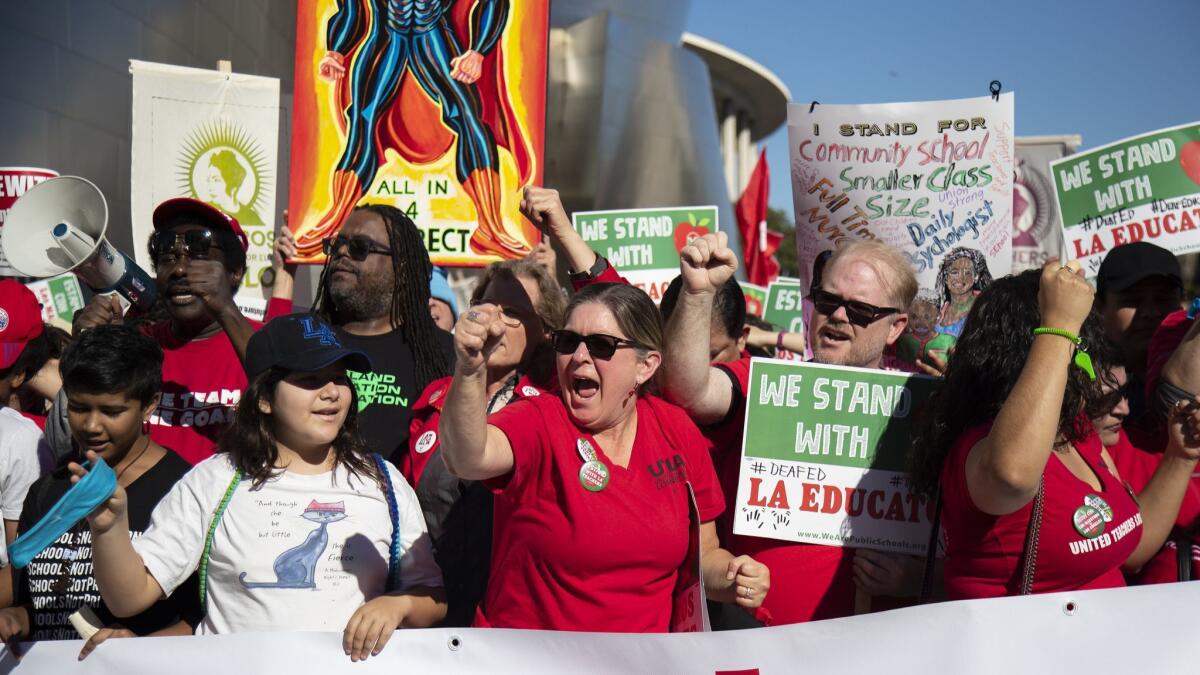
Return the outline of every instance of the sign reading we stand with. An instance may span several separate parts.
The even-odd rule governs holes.
[[[718,215],[716,206],[681,207],[608,211],[575,212],[572,217],[574,228],[593,250],[602,255],[633,285],[644,291],[658,304],[670,283],[679,273],[679,251],[695,238],[718,231]]]
[[[751,364],[746,420],[734,523],[735,534],[825,545],[861,547],[908,554],[923,554],[927,548],[934,507],[932,500],[910,493],[905,472],[905,459],[915,415],[937,385],[932,377],[895,372],[755,358]]]

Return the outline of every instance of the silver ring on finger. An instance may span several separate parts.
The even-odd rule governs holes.
[[[467,315],[468,320],[473,322],[477,322],[479,315],[478,311],[470,310]]]

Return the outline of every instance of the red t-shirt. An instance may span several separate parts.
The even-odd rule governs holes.
[[[504,529],[497,532],[487,593],[474,622],[476,626],[513,628],[615,632],[666,632],[669,628],[674,584],[688,550],[689,510],[685,481],[691,481],[702,522],[713,521],[725,507],[703,437],[681,409],[649,395],[637,400],[637,428],[628,469],[611,462],[598,442],[572,422],[560,397],[545,395],[514,402],[489,417],[489,423],[505,433],[514,451],[514,471],[490,482],[497,493],[497,507],[505,503],[507,514]],[[611,473],[607,487],[595,493],[586,490],[578,477],[583,462],[575,443],[587,437]]]
[[[150,437],[161,446],[173,448],[183,459],[194,465],[212,455],[221,434],[234,417],[234,411],[247,384],[245,371],[227,334],[223,330],[204,339],[182,340],[173,334],[168,320],[147,326],[147,332],[163,349],[163,383],[160,403],[150,420]]]
[[[1179,581],[1176,544],[1173,540],[1182,532],[1189,532],[1200,517],[1200,473],[1194,473],[1183,498],[1174,531],[1164,546],[1138,573],[1130,575],[1130,582],[1136,584],[1167,583]],[[1148,452],[1134,445],[1122,429],[1118,442],[1107,449],[1121,476],[1137,494],[1144,489],[1160,463],[1163,455],[1155,452]],[[1191,545],[1194,571],[1200,570],[1200,548]],[[1191,539],[1194,543],[1196,538],[1192,535]]]
[[[418,485],[422,472],[440,444],[438,429],[446,395],[449,391],[454,376],[446,376],[430,383],[417,401],[413,408],[407,452],[400,459],[398,468],[415,489]],[[518,400],[544,394],[547,390],[536,385],[526,376],[522,376],[514,388],[510,404]]]
[[[1033,585],[1035,594],[1125,586],[1120,567],[1135,550],[1142,534],[1140,511],[1124,485],[1104,466],[1099,439],[1094,433],[1075,446],[1100,479],[1104,490],[1098,492],[1075,476],[1052,452],[1043,474],[1045,496]],[[977,509],[968,492],[965,469],[968,452],[992,428],[990,423],[973,427],[956,441],[942,470],[943,511],[942,522],[946,537],[945,585],[950,599],[995,597],[1019,594],[1023,565],[1023,552],[1034,500],[1014,513],[996,517]],[[1103,526],[1103,531],[1089,538],[1077,531],[1075,521],[1082,519],[1088,526]],[[1101,519],[1104,509],[1081,509],[1088,500],[1099,497],[1112,513]]]

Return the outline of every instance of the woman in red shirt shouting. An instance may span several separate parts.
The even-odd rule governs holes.
[[[455,336],[457,363],[440,424],[443,456],[452,473],[467,479],[487,480],[507,511],[504,527],[497,535],[487,593],[474,621],[477,626],[617,632],[666,632],[671,625],[672,595],[689,550],[690,484],[698,504],[704,587],[708,597],[756,608],[770,587],[768,569],[746,556],[735,557],[719,548],[714,520],[725,507],[704,439],[682,410],[642,391],[660,365],[661,322],[656,308],[645,293],[628,285],[599,283],[581,290],[568,306],[564,328],[552,333],[559,393],[519,400],[486,418],[486,359],[504,331],[496,306],[479,304],[458,321]]]
[[[990,597],[1124,586],[1121,569],[1136,570],[1159,550],[1172,525],[1200,453],[1200,413],[1194,403],[1182,404],[1171,413],[1169,445],[1158,471],[1137,497],[1126,487],[1088,420],[1103,406],[1104,395],[1095,374],[1109,371],[1103,355],[1085,351],[1104,340],[1098,317],[1092,313],[1093,291],[1074,260],[1063,267],[1054,259],[1041,270],[999,279],[979,296],[969,315],[940,389],[931,402],[914,444],[913,481],[916,489],[933,495],[940,487],[946,541],[945,585],[950,599]]]

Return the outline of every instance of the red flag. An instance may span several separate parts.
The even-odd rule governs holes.
[[[744,192],[734,207],[742,242],[747,281],[754,284],[766,286],[779,275],[780,265],[774,256],[784,235],[768,230],[766,222],[769,188],[769,176],[764,147]]]

